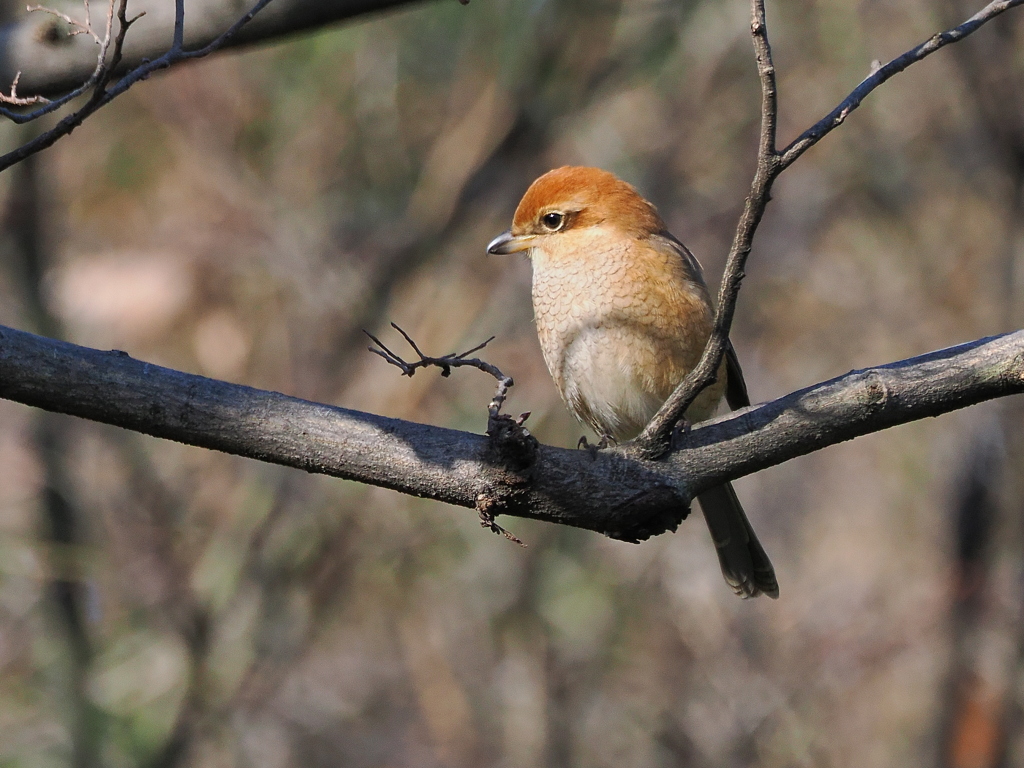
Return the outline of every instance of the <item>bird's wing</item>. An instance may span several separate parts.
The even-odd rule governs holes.
[[[661,245],[678,254],[682,259],[689,276],[694,283],[707,290],[702,267],[699,261],[689,250],[686,246],[667,230],[663,230],[652,237],[656,245]]]
[[[725,351],[725,356],[727,375],[726,399],[730,407],[735,410],[751,405],[738,357],[730,340]],[[669,232],[665,230],[654,236],[658,243],[667,247],[680,256],[692,281],[707,293],[706,285],[701,264],[685,245]]]

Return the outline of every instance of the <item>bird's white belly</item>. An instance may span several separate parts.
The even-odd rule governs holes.
[[[656,350],[650,339],[630,332],[622,326],[602,327],[584,327],[566,347],[561,362],[561,378],[564,383],[564,398],[576,415],[596,429],[601,434],[608,434],[619,440],[632,439],[659,409],[667,394],[656,391],[654,382],[644,375],[641,361],[654,359],[668,352]]]

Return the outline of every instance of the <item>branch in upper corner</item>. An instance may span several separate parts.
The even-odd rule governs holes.
[[[850,113],[859,107],[864,98],[881,85],[916,62],[921,60],[948,44],[958,42],[976,31],[985,24],[1011,8],[1024,4],[1024,0],[995,0],[958,26],[937,34],[910,50],[882,66],[872,65],[870,74],[832,111],[804,132],[780,153],[780,171],[789,166],[808,149],[834,129],[843,123]]]
[[[713,330],[698,365],[685,378],[634,442],[630,449],[638,456],[651,458],[663,455],[670,445],[672,430],[701,391],[715,381],[725,351],[746,262],[751,250],[754,235],[769,201],[773,181],[802,154],[845,120],[869,93],[899,72],[948,44],[958,42],[1010,8],[1024,4],[1024,0],[995,0],[959,26],[938,34],[883,66],[872,66],[872,72],[842,103],[780,152],[776,147],[777,91],[775,72],[768,40],[764,0],[752,0],[751,30],[762,91],[761,127],[756,172],[736,231],[723,276]]]
[[[110,47],[115,5],[118,0],[109,0],[107,10],[105,27],[102,36],[92,25],[89,0],[83,0],[85,21],[81,22],[62,12],[40,5],[28,6],[27,12],[43,12],[65,22],[71,29],[66,36],[71,37],[87,33],[99,47],[95,68],[86,80],[76,88],[57,99],[51,100],[36,96],[25,98],[17,98],[16,91],[22,72],[17,72],[12,83],[10,97],[0,98],[0,102],[18,106],[25,106],[36,103],[45,105],[38,109],[27,112],[17,112],[0,107],[0,114],[18,124],[30,122],[55,111],[74,99],[97,86],[109,68],[105,62]],[[123,24],[123,16],[126,0],[120,0],[121,5],[119,17],[122,21],[123,31],[127,29]],[[119,46],[115,45],[115,53],[119,52]]]
[[[25,122],[47,113],[91,89],[93,93],[82,107],[61,119],[54,127],[12,151],[0,156],[0,172],[53,144],[58,140],[70,133],[89,116],[140,81],[146,79],[155,72],[184,60],[203,57],[222,46],[272,0],[259,0],[227,30],[208,45],[198,51],[185,51],[180,42],[184,23],[184,0],[176,0],[175,36],[171,48],[161,56],[135,67],[110,85],[114,70],[122,58],[124,41],[129,28],[142,14],[128,19],[126,13],[128,0],[118,0],[117,18],[120,27],[113,41],[110,64],[106,63],[106,53],[110,40],[114,4],[111,0],[107,28],[96,72],[85,84],[71,93],[27,115],[19,116],[9,110],[0,109],[0,113],[18,122]]]

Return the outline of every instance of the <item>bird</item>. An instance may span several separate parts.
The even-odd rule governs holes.
[[[697,365],[713,327],[714,310],[701,265],[684,244],[670,233],[656,208],[628,183],[600,168],[565,166],[544,173],[529,186],[515,212],[511,228],[493,239],[486,248],[492,256],[526,252],[532,265],[532,298],[535,323],[544,360],[564,403],[576,419],[594,429],[604,445],[634,439],[686,375]],[[779,596],[774,567],[757,538],[730,482],[701,492],[697,497],[712,537],[726,582],[740,597]],[[750,404],[737,356],[730,341],[717,380],[697,397],[684,416],[690,424],[712,417],[724,395],[731,408],[738,409]]]

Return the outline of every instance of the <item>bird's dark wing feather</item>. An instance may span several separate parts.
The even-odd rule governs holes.
[[[751,403],[736,352],[731,341],[727,341],[725,353],[727,376],[726,399],[730,407],[735,410],[749,406]]]
[[[724,577],[736,593],[743,597],[752,597],[762,594],[777,598],[779,590],[773,567],[756,536],[730,483],[709,489],[697,496],[715,544]],[[741,368],[733,344],[728,340],[725,351],[725,361],[727,380],[725,396],[729,405],[733,410],[749,406],[750,402]],[[689,279],[704,292],[710,302],[700,263],[682,243],[667,231],[663,231],[652,237],[657,244],[670,249],[681,257]]]
[[[706,285],[701,264],[685,245],[667,230],[664,230],[651,237],[656,243],[666,245],[670,250],[679,254],[683,261],[691,280],[706,291]]]

